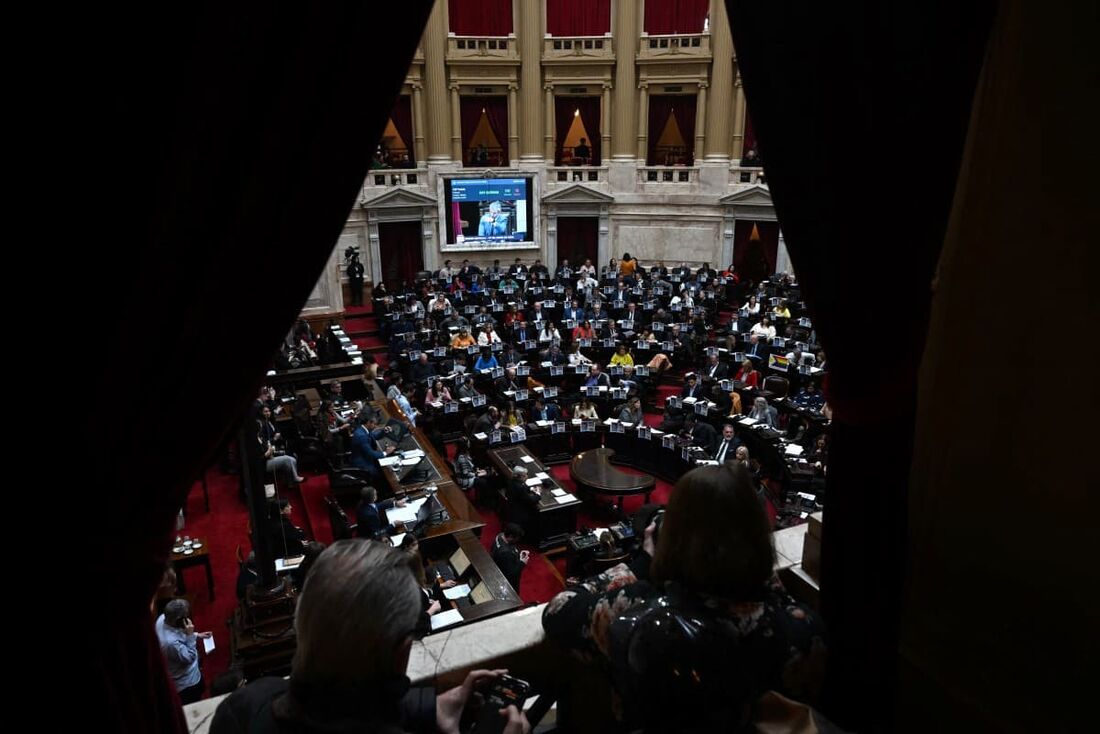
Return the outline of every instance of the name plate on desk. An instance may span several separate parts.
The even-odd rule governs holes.
[[[676,446],[676,436],[670,434],[662,437],[662,448],[674,449]]]
[[[742,352],[734,352],[732,356],[733,362],[739,364],[744,361],[746,355]]]
[[[591,386],[585,386],[585,395],[589,397],[599,397],[599,385],[593,385]]]
[[[515,391],[514,400],[517,402],[522,402],[528,400],[528,391],[529,390],[525,389]]]
[[[701,415],[707,415],[709,411],[709,403],[706,401],[700,401],[695,404],[694,409],[694,413]]]
[[[530,375],[530,367],[526,365],[518,365],[516,368],[517,376],[526,376]]]
[[[593,341],[589,338],[582,338],[578,340],[578,342],[580,347],[591,347]]]
[[[652,440],[652,433],[651,429],[647,426],[643,425],[639,425],[637,429],[637,437],[642,440]]]
[[[673,395],[668,397],[666,401],[666,405],[673,407],[678,408],[682,407],[682,399],[678,396]]]
[[[732,381],[728,379],[724,379],[719,382],[720,389],[726,392],[730,392],[734,390],[734,386]]]
[[[561,376],[564,374],[564,370],[563,366],[551,366],[550,371],[551,376]]]
[[[782,337],[776,337],[771,340],[772,346],[779,348],[785,347],[786,340]]]
[[[620,309],[624,308],[624,301],[620,300],[617,300],[613,301],[613,307],[617,309]]]
[[[691,452],[688,446],[681,449],[681,458],[685,461],[691,461]]]
[[[436,347],[433,351],[434,357],[445,357],[447,352],[446,347]]]
[[[589,420],[582,420],[581,427],[581,432],[595,432],[595,421]]]
[[[506,287],[502,289],[502,293],[506,295],[511,295],[515,293],[515,288],[511,287]]]
[[[624,428],[621,422],[615,421],[609,424],[609,433],[615,433],[620,434],[624,433]]]
[[[470,345],[466,348],[467,354],[472,355],[479,353],[479,347],[476,345]]]
[[[525,429],[521,427],[515,427],[511,432],[511,443],[519,443],[525,441],[526,437]]]
[[[610,391],[611,399],[625,400],[627,391],[624,388],[618,387],[614,388]]]
[[[559,295],[564,293],[564,287],[560,285],[556,285],[553,289],[554,293]]]
[[[537,346],[537,342],[533,340],[529,340],[524,343],[524,349],[529,350],[535,349]]]
[[[576,365],[574,368],[574,374],[581,375],[586,375],[589,369],[584,365]]]
[[[575,328],[577,326],[577,322],[572,319],[566,319],[565,324],[566,328],[571,329]]]
[[[566,426],[565,422],[558,421],[554,423],[551,427],[551,434],[555,434],[564,433],[566,430]]]
[[[504,370],[500,366],[491,369],[490,374],[492,378],[500,378],[504,376]]]
[[[639,350],[649,350],[649,343],[644,340],[637,340],[635,343],[635,348]]]
[[[464,314],[473,314],[477,312],[477,307],[472,305],[468,305],[464,307]]]
[[[486,396],[481,394],[477,394],[472,398],[471,402],[474,407],[483,407],[486,403]]]
[[[636,376],[648,376],[650,373],[649,367],[645,365],[636,365],[634,371]]]
[[[811,326],[811,319],[804,317],[799,318],[799,327],[810,328]]]
[[[719,348],[711,346],[707,348],[706,352],[708,357],[719,357]]]
[[[444,404],[444,414],[457,413],[458,411],[458,403],[451,401]]]
[[[682,308],[680,304],[675,304],[670,307],[671,312],[681,312]]]
[[[556,301],[552,300],[544,300],[543,305],[544,309],[552,309],[556,307]]]
[[[662,348],[667,352],[673,352],[675,349],[674,343],[670,341],[662,342]]]
[[[409,350],[409,361],[417,361],[421,353],[419,350]]]
[[[497,430],[492,431],[489,437],[489,440],[491,444],[501,443],[501,432],[498,428]]]
[[[401,313],[395,312],[389,315],[390,320],[395,322],[400,320],[402,315]]]
[[[544,387],[543,390],[543,398],[555,398],[558,394],[558,387]]]
[[[652,325],[653,332],[661,332],[665,331],[665,324],[659,321],[655,321]]]
[[[621,365],[612,365],[609,370],[609,374],[613,376],[621,376],[623,373],[623,369]]]
[[[491,309],[493,313],[502,313],[504,310],[504,305],[502,304],[494,303]]]
[[[602,347],[613,348],[616,346],[616,342],[613,338],[608,338],[601,341]]]

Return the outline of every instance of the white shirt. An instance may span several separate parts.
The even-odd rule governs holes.
[[[491,331],[487,334],[483,330],[478,337],[478,344],[485,347],[491,343],[501,343],[501,340],[495,331]]]
[[[767,337],[769,340],[775,337],[776,333],[775,327],[771,325],[764,327],[760,321],[751,328],[751,334],[761,337]]]

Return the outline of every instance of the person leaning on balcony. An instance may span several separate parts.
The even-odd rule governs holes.
[[[578,162],[584,165],[589,165],[591,158],[591,151],[587,143],[586,138],[582,137],[578,145],[574,147],[573,154],[574,162]]]
[[[464,709],[474,690],[498,678],[505,670],[474,670],[461,685],[436,696],[434,686],[413,688],[406,673],[413,642],[427,632],[421,614],[421,595],[415,567],[419,559],[384,544],[363,539],[348,539],[335,542],[318,556],[297,602],[295,624],[297,647],[288,681],[280,677],[261,677],[230,695],[217,708],[210,729],[211,734],[243,734],[253,732],[316,734],[323,732],[368,732],[382,734],[437,731],[457,734]],[[500,710],[505,734],[519,734],[531,731],[525,717],[514,705]]]

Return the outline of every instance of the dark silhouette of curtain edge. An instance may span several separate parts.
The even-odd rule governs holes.
[[[71,336],[70,348],[89,357],[83,378],[91,382],[70,456],[81,494],[99,498],[84,553],[94,581],[85,586],[95,598],[83,620],[93,638],[92,653],[76,663],[91,674],[93,707],[82,716],[111,731],[187,731],[155,637],[148,605],[168,559],[176,512],[225,435],[244,418],[273,352],[319,278],[360,190],[372,156],[432,4],[422,1],[386,7],[344,2],[275,9],[265,4],[195,4],[184,13],[110,6],[80,19],[83,41],[57,51],[69,57],[64,83],[86,114],[64,139],[74,154],[65,163],[95,181],[72,200],[77,213],[88,225],[84,241],[65,248],[67,266],[82,274],[65,300],[105,315],[98,323]],[[367,40],[383,49],[365,72],[362,51]],[[134,32],[135,21],[156,28],[156,32]]]
[[[842,726],[863,731],[890,730],[902,584],[905,572],[906,490],[913,435],[916,379],[928,320],[931,281],[945,233],[976,85],[994,9],[991,1],[951,8],[915,4],[816,6],[726,0],[747,102],[779,221],[811,315],[830,362],[829,399],[834,411],[828,497],[829,536],[823,547],[822,611],[830,630],[830,657],[822,709]],[[868,364],[866,340],[871,335],[889,335],[890,357]],[[859,190],[861,221],[850,221],[849,197]],[[921,176],[913,177],[909,167],[915,145],[921,152]],[[854,169],[860,173],[849,182],[835,180],[837,171]]]
[[[611,0],[547,0],[546,5],[546,25],[548,34],[556,37],[601,36],[611,31]]]
[[[420,151],[415,150],[415,142],[413,136],[411,102],[411,97],[407,95],[397,97],[390,118],[408,150],[410,161],[415,166]]]
[[[449,31],[459,36],[487,36],[491,37],[508,36],[513,31],[512,4],[511,0],[450,0],[448,5],[449,23]]]
[[[709,0],[647,0],[644,7],[644,31],[651,35],[688,34],[702,33],[709,10]]]

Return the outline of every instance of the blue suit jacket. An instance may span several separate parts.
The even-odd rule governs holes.
[[[363,426],[359,426],[352,435],[351,444],[351,456],[350,463],[355,467],[373,473],[380,473],[379,459],[384,457],[385,453],[377,446],[377,436],[381,434],[381,429],[377,429],[374,436]]]

